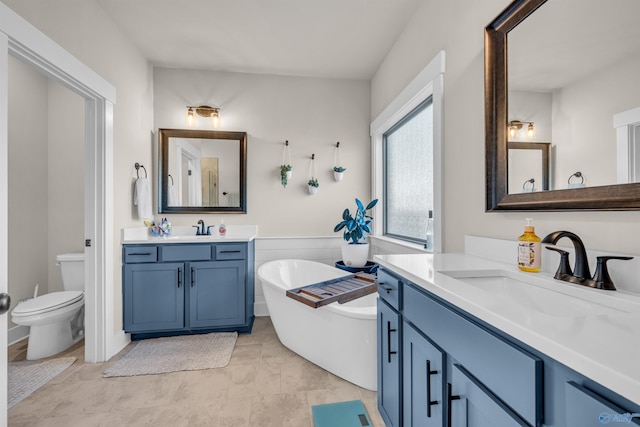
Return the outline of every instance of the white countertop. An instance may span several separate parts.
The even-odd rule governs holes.
[[[374,257],[375,261],[410,281],[520,341],[606,387],[635,403],[640,405],[640,295],[623,291],[605,291],[555,280],[550,273],[522,273],[516,266],[464,254],[412,254],[408,255],[379,255]],[[479,276],[484,272],[489,276],[508,276],[516,282],[505,283],[501,290],[499,284],[489,289],[450,277],[465,270]],[[515,286],[519,281],[528,282]]]
[[[258,227],[253,225],[230,225],[226,227],[227,231],[224,236],[219,235],[217,227],[212,230],[212,235],[195,235],[196,229],[189,226],[174,226],[172,230],[172,234],[168,236],[152,236],[148,227],[126,228],[122,228],[121,241],[122,244],[160,244],[183,243],[206,243],[229,242],[246,242],[254,240],[257,236]]]

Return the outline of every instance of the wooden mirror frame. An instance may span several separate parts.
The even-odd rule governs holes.
[[[172,129],[158,129],[159,156],[160,172],[158,178],[158,213],[234,213],[247,214],[247,172],[246,168],[247,158],[247,133],[241,132],[196,130]],[[239,162],[238,166],[239,182],[239,206],[219,207],[197,206],[168,206],[168,181],[169,161],[168,156],[169,142],[169,138],[220,139],[235,140],[239,142]]]
[[[576,189],[567,189],[514,194],[508,194],[508,137],[507,133],[508,113],[508,87],[507,34],[548,0],[515,0],[494,19],[485,29],[485,145],[486,177],[486,211],[575,210],[640,210],[640,183],[634,183],[591,187]]]

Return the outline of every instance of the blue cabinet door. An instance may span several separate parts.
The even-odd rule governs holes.
[[[401,427],[401,421],[401,364],[400,315],[382,300],[378,297],[377,304],[377,330],[378,344],[377,348],[378,390],[378,409],[387,427]]]
[[[405,426],[422,427],[443,426],[443,384],[445,360],[445,354],[409,324],[405,322],[403,326],[403,348],[402,352],[403,362],[403,421]]]
[[[184,263],[155,263],[153,264],[125,264],[124,269],[123,287],[124,293],[123,303],[124,327],[126,332],[141,332],[182,329],[185,325],[184,312]]]
[[[448,418],[448,425],[455,427],[485,427],[494,426],[507,427],[530,426],[509,408],[489,390],[460,365],[452,364],[451,384],[447,386]]]
[[[190,264],[189,278],[188,282],[190,299],[189,310],[189,327],[194,328],[244,325],[246,321],[246,284],[245,276],[246,269],[244,261],[216,261],[214,262],[199,262]]]

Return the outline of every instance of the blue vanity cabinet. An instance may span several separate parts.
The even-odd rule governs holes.
[[[412,326],[405,322],[403,326],[403,348],[402,352],[403,362],[403,420],[406,426],[423,427],[442,426],[444,405],[443,394],[445,379],[444,367],[446,362],[446,354]]]
[[[507,406],[462,366],[454,363],[451,370],[451,382],[447,384],[446,397],[449,408],[448,418],[450,426],[484,427],[489,426],[514,427],[531,426]]]
[[[379,366],[378,405],[387,427],[398,425],[398,416],[393,411],[396,407],[392,401],[395,397],[402,410],[399,420],[404,427],[440,426],[470,426],[596,427],[607,423],[640,425],[640,405],[626,399],[535,349],[530,347],[417,285],[383,268],[377,274],[386,281],[393,277],[392,286],[379,286],[378,319],[378,363],[384,362],[387,354],[389,336],[385,328],[387,321],[399,320],[398,339],[401,344],[400,367],[401,380],[395,380],[384,371],[391,369],[383,363]],[[392,307],[385,296],[392,295],[398,290],[399,301]],[[398,383],[402,389],[398,394]]]
[[[402,285],[397,277],[384,271],[379,271],[376,280],[379,296],[377,303],[377,366],[378,388],[377,399],[379,412],[388,427],[402,427],[402,379],[401,374],[402,358],[401,340],[402,328],[400,312]]]
[[[488,330],[413,283],[400,278],[398,282],[399,299],[396,311],[385,300],[388,290],[379,285],[378,320],[379,350],[379,408],[387,427],[395,426],[398,418],[402,426],[411,427],[450,426],[538,426],[542,424],[542,361],[528,352]],[[388,348],[393,348],[393,340],[386,329],[390,325],[399,332],[398,338],[401,348],[399,360],[401,380],[393,382],[389,375],[385,376]],[[392,410],[396,408],[390,401],[392,393],[403,413],[394,419]],[[377,273],[385,282],[396,276],[383,269]],[[401,392],[397,394],[396,387],[399,383]],[[396,318],[399,326],[392,326]],[[387,389],[391,385],[391,394]]]
[[[250,332],[254,321],[254,242],[244,242],[165,244],[152,245],[140,244],[123,245],[123,319],[125,332],[132,333],[134,339],[159,336],[220,331]]]
[[[238,286],[245,283],[245,267],[243,261],[218,261],[214,262],[198,262],[190,264],[189,296],[190,294],[189,315],[191,328],[199,328],[218,327],[228,325],[241,325],[245,323],[245,311],[246,291],[245,286]]]
[[[378,391],[377,395],[379,411],[387,427],[401,427],[401,384],[400,315],[380,297],[377,302],[377,326],[378,348],[377,360],[378,378]]]
[[[180,329],[184,328],[184,263],[162,263],[140,264],[124,264],[123,291],[123,308],[125,331],[133,333]]]

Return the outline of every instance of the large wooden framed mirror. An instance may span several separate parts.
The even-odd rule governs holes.
[[[640,210],[640,86],[636,83],[640,71],[640,26],[636,23],[640,12],[640,2],[636,0],[515,0],[485,28],[485,122],[486,152],[486,211],[521,210]],[[509,123],[515,120],[535,123],[537,134],[552,144],[553,159],[549,189],[544,191],[513,193],[509,191]],[[574,188],[566,183],[576,171],[581,171],[585,188]]]
[[[160,171],[158,184],[159,194],[159,213],[247,213],[246,184],[247,133],[240,132],[169,129],[158,129]]]

